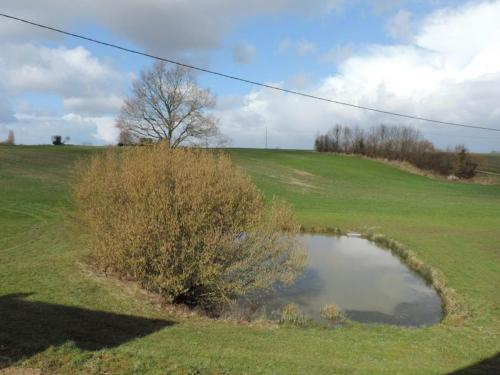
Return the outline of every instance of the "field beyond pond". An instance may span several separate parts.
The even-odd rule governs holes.
[[[343,230],[362,232],[373,228],[413,249],[420,259],[443,273],[448,285],[455,289],[466,318],[450,319],[429,328],[409,329],[392,326],[351,324],[333,329],[280,328],[269,324],[240,324],[212,320],[187,313],[169,313],[132,285],[117,282],[92,273],[85,264],[86,251],[83,236],[72,217],[73,207],[68,187],[75,161],[101,150],[93,147],[0,146],[0,370],[8,365],[36,369],[33,373],[134,374],[308,374],[369,373],[442,374],[465,368],[472,373],[486,373],[500,367],[500,185],[479,185],[435,180],[411,174],[381,163],[351,156],[340,156],[303,151],[234,149],[228,150],[235,163],[250,174],[267,199],[277,195],[290,203],[299,222],[306,228],[338,227]]]

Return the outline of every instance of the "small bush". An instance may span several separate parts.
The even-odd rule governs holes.
[[[75,189],[75,195],[88,231],[93,258],[100,268],[137,281],[146,288],[160,293],[172,302],[200,306],[214,313],[241,296],[253,291],[270,289],[278,283],[287,285],[292,283],[305,266],[305,256],[296,237],[299,230],[287,206],[274,201],[268,210],[264,209],[262,198],[248,176],[233,166],[228,156],[213,154],[207,151],[190,149],[169,149],[164,143],[147,147],[116,149],[94,156],[89,163],[81,166]]]
[[[280,320],[280,325],[287,327],[306,327],[311,325],[311,320],[304,315],[296,304],[288,304],[283,308]]]
[[[331,322],[336,324],[345,322],[347,319],[345,314],[342,309],[338,306],[334,304],[329,304],[331,305],[326,305],[321,311],[321,316],[325,319]]]

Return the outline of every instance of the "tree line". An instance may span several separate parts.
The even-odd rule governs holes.
[[[331,152],[364,155],[369,157],[408,162],[419,168],[447,176],[453,175],[460,178],[472,178],[476,173],[477,164],[464,145],[458,145],[454,149],[440,150],[429,141],[425,139],[419,131],[409,126],[394,126],[380,125],[367,130],[356,127],[352,129],[346,126],[336,125],[325,134],[318,135],[315,140],[315,150],[321,152]]]

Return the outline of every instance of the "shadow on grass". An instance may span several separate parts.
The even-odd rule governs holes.
[[[68,342],[72,342],[81,350],[92,351],[115,347],[134,339],[146,336],[175,323],[169,321],[150,319],[85,309],[35,301],[26,301],[25,298],[32,294],[19,294],[0,295],[0,369],[22,358],[28,358],[51,347],[60,346]]]
[[[491,357],[485,359],[470,366],[451,372],[450,375],[481,374],[500,374],[500,351],[497,354]]]

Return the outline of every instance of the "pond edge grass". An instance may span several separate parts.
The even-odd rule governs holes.
[[[389,251],[396,256],[410,269],[422,277],[440,296],[443,310],[443,316],[440,323],[460,324],[468,317],[468,312],[460,301],[455,290],[447,286],[446,280],[442,272],[436,268],[426,264],[418,258],[415,252],[407,247],[403,244],[387,236],[372,229],[368,229],[361,233],[360,237],[370,241]],[[347,232],[337,227],[301,227],[301,233],[306,234],[322,234],[338,236],[347,235]]]
[[[443,310],[443,316],[439,324],[462,324],[468,317],[468,313],[463,304],[459,302],[458,296],[455,290],[447,286],[445,278],[442,272],[436,268],[426,264],[418,258],[415,252],[403,244],[373,229],[368,229],[361,232],[359,237],[367,240],[379,245],[382,249],[387,250],[400,259],[403,264],[423,278],[438,294],[440,297]],[[150,302],[162,311],[179,318],[186,318],[188,315],[192,320],[195,316],[204,320],[213,320],[213,318],[208,318],[202,314],[197,313],[193,311],[188,312],[184,309],[176,305],[167,304],[163,301],[155,304]],[[335,236],[348,236],[349,232],[337,227],[307,227],[301,226],[300,231],[303,234],[321,234]],[[308,321],[298,325],[280,321],[265,321],[263,326],[269,325],[274,327],[276,323],[282,327],[309,328],[322,326]],[[112,275],[100,275],[89,263],[84,262],[86,270],[98,278],[103,277],[109,281],[110,278],[119,284],[127,283],[127,281],[117,278]],[[241,320],[228,319],[224,317],[216,320],[242,324]],[[141,291],[146,292],[140,287],[134,286]],[[348,320],[343,324],[353,322]],[[122,284],[120,289],[125,288]],[[156,293],[145,293],[154,295]]]

